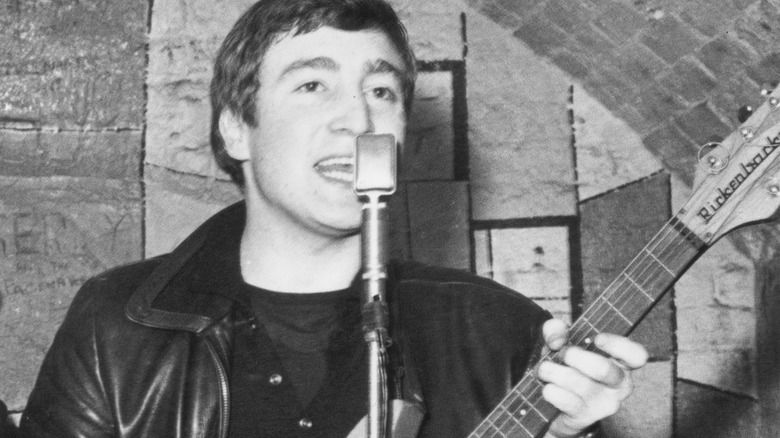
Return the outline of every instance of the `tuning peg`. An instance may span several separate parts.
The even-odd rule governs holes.
[[[753,112],[753,107],[749,105],[745,105],[740,108],[737,112],[737,118],[740,123],[744,123],[751,116]]]
[[[767,96],[771,94],[778,85],[778,82],[774,82],[763,83],[762,85],[761,92],[762,95]]]
[[[729,157],[728,152],[722,144],[717,142],[710,142],[700,146],[698,153],[698,158],[699,164],[703,170],[710,174],[714,175],[720,173],[729,164]]]

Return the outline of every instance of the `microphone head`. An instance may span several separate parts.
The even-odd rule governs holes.
[[[356,141],[354,183],[354,191],[359,196],[378,195],[389,195],[395,192],[397,175],[397,144],[392,134],[365,134],[357,137]]]

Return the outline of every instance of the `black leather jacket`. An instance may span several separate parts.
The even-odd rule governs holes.
[[[31,437],[226,437],[230,414],[230,398],[227,378],[233,321],[230,291],[222,291],[221,274],[238,266],[224,266],[225,255],[213,250],[217,243],[237,238],[243,228],[244,208],[240,202],[211,218],[170,254],[108,271],[88,281],[76,295],[46,357],[22,420],[21,435]],[[388,299],[398,313],[396,333],[403,333],[404,354],[419,383],[416,389],[424,400],[427,413],[420,437],[464,437],[499,402],[512,383],[520,378],[532,354],[537,351],[540,326],[550,316],[526,298],[491,281],[462,272],[410,263],[394,263],[390,268]]]

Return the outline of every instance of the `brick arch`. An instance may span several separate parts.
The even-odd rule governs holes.
[[[710,140],[724,137],[738,125],[737,109],[745,105],[758,105],[762,99],[760,92],[763,85],[780,80],[780,0],[690,0],[686,2],[663,0],[468,0],[469,5],[502,26],[512,30],[514,36],[576,79],[609,110],[626,121],[642,137],[645,147],[657,155],[667,169],[690,185],[693,179],[694,163],[698,146]]]

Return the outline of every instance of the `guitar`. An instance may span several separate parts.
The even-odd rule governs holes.
[[[591,351],[597,350],[592,341],[598,333],[607,332],[628,335],[698,256],[722,236],[741,226],[771,218],[780,205],[780,98],[780,87],[773,92],[766,92],[767,100],[734,132],[721,142],[703,145],[698,155],[700,167],[697,173],[694,192],[679,211],[667,223],[571,327],[569,343]],[[491,437],[536,438],[545,432],[549,423],[557,416],[558,410],[541,397],[543,384],[529,371],[499,404],[467,438]],[[539,359],[558,361],[558,353],[552,352]]]
[[[734,132],[721,142],[704,144],[699,151],[699,169],[692,194],[679,211],[667,223],[571,327],[569,343],[591,351],[597,350],[592,340],[598,333],[605,332],[628,335],[701,253],[727,233],[741,226],[769,219],[780,205],[780,88],[777,88],[757,110]],[[543,384],[532,374],[532,365],[522,379],[467,438],[537,438],[545,432],[549,424],[560,412],[542,397]],[[408,408],[411,427],[397,425],[407,423],[394,414],[390,436],[394,438],[413,438],[423,414]],[[365,417],[346,438],[365,438]],[[542,356],[539,360],[561,361],[555,351]]]

